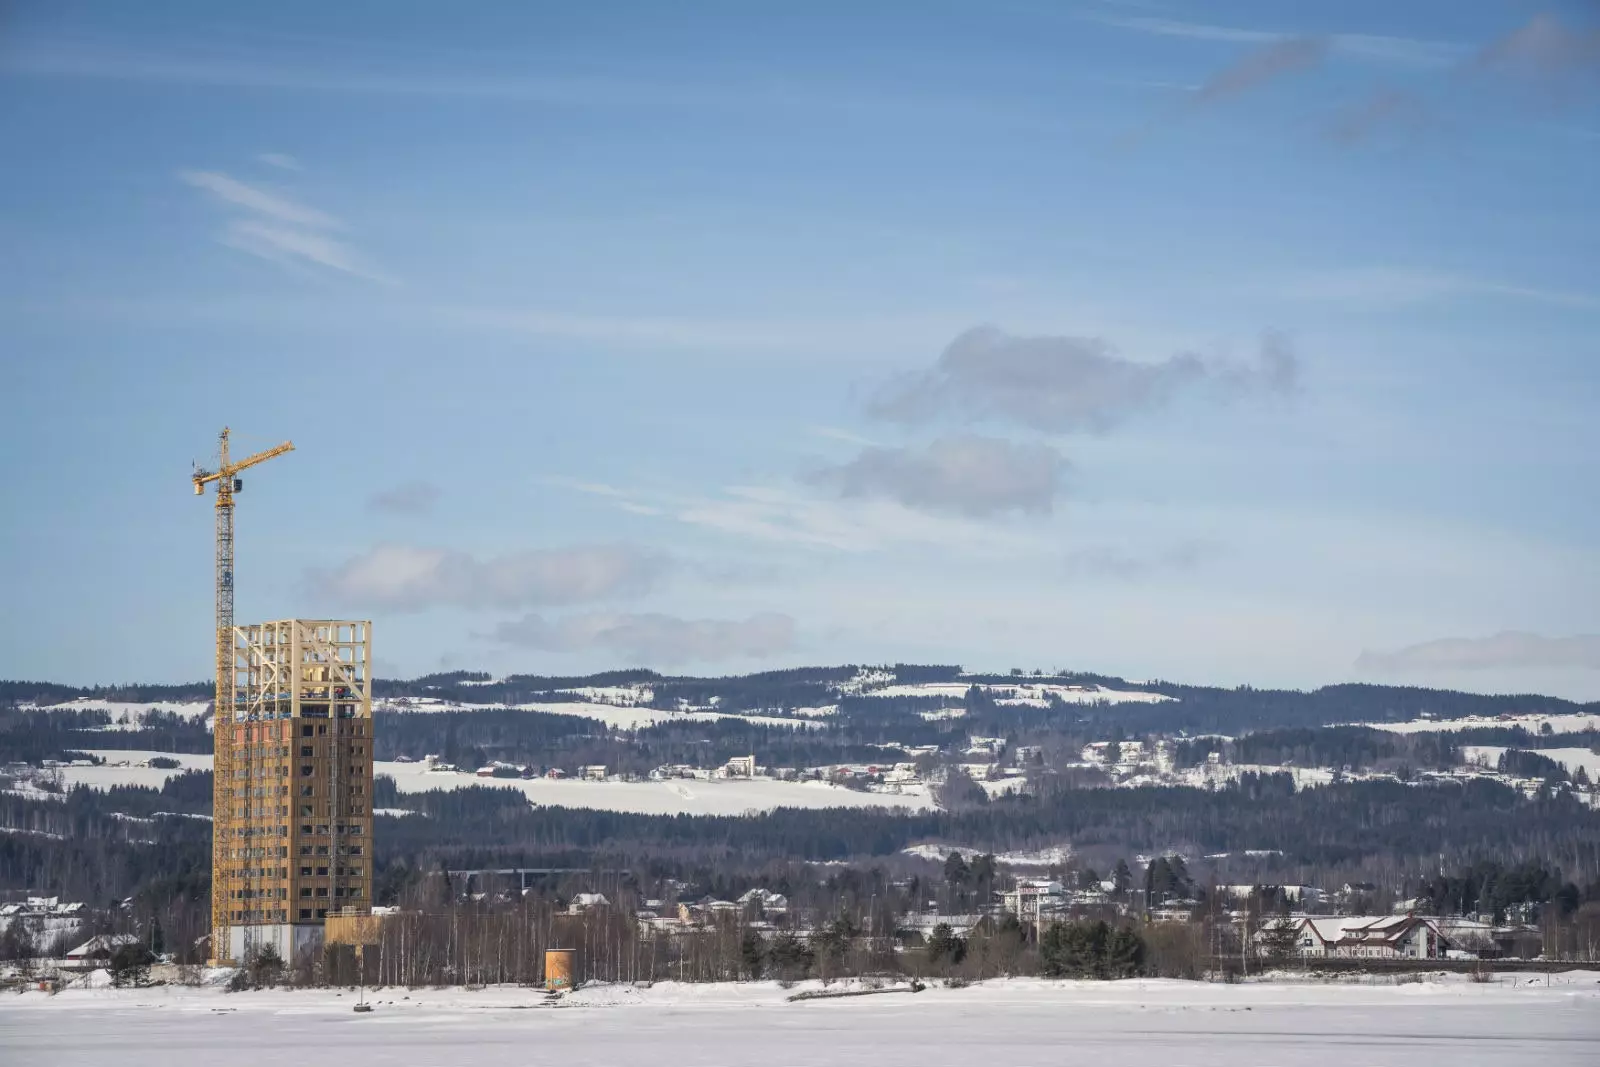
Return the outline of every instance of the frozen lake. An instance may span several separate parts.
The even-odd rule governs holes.
[[[1554,1067],[1600,1063],[1600,974],[1558,976],[1551,987],[1457,982],[1381,987],[1289,985],[1222,986],[1171,982],[1051,983],[1021,980],[966,989],[791,1003],[775,985],[582,990],[560,1007],[540,1005],[528,990],[379,991],[375,1013],[354,1015],[352,993],[266,992],[228,996],[212,990],[69,991],[53,998],[32,993],[0,1000],[0,1046],[7,1064],[140,1067],[210,1062],[305,1067],[474,1064],[852,1065],[883,1067],[1015,1067],[1076,1063],[1123,1067],[1306,1065],[1322,1067],[1524,1064]]]

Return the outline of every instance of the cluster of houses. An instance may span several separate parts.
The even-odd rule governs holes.
[[[38,949],[45,949],[63,940],[77,936],[84,926],[87,916],[84,902],[64,902],[57,896],[30,896],[0,905],[0,936],[15,931],[26,937],[31,945]]]

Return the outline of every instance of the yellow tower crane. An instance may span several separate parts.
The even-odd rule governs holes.
[[[239,879],[238,869],[228,862],[235,847],[234,761],[237,740],[232,729],[234,709],[234,549],[233,516],[235,494],[243,489],[239,473],[294,449],[290,441],[235,462],[230,459],[228,427],[220,433],[219,465],[215,471],[196,468],[192,476],[195,495],[204,495],[207,483],[216,484],[215,605],[216,641],[215,651],[214,756],[211,958],[220,961],[230,958],[230,886]]]

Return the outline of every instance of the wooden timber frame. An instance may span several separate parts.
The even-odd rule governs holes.
[[[290,619],[233,627],[231,697],[216,721],[217,804],[214,811],[213,864],[218,880],[212,895],[224,911],[213,927],[212,958],[220,962],[236,962],[266,943],[295,945],[268,930],[321,928],[327,916],[343,911],[370,912],[372,877],[372,797],[371,623],[364,621]]]

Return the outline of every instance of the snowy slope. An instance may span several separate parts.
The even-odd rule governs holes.
[[[130,720],[137,721],[148,711],[157,710],[187,719],[198,719],[207,715],[210,709],[210,701],[185,702],[150,701],[146,702],[114,702],[89,698],[81,698],[61,704],[37,706],[34,710],[67,712],[90,711],[104,711],[109,713],[114,721],[126,714]]]
[[[1591,781],[1600,781],[1600,754],[1581,748],[1554,748],[1550,749],[1527,749],[1561,764],[1570,774],[1576,772],[1580,767],[1584,769]],[[1481,764],[1491,769],[1495,767],[1500,755],[1508,750],[1506,746],[1462,746],[1463,758],[1470,764]]]
[[[1099,686],[1076,686],[1045,683],[1020,682],[1013,684],[986,684],[980,687],[991,695],[999,705],[1048,707],[1052,695],[1069,704],[1122,703],[1159,703],[1175,700],[1167,695],[1134,690],[1114,690]],[[861,695],[873,697],[932,697],[955,700],[963,699],[973,683],[957,681],[951,682],[896,684],[864,691]]]
[[[731,713],[705,710],[671,711],[621,704],[574,701],[537,702],[514,705],[514,709],[534,713],[560,714],[588,718],[604,722],[613,729],[630,730],[666,722],[687,722],[738,719],[755,724],[793,728],[820,728],[823,724],[808,719]],[[375,702],[375,710],[402,713],[479,712],[503,706],[459,703],[433,698],[410,698],[412,699]]]
[[[1591,729],[1600,730],[1600,714],[1571,713],[1551,715],[1536,714],[1500,717],[1473,717],[1453,719],[1420,719],[1397,723],[1389,722],[1354,723],[1350,724],[1398,733],[1411,733],[1453,731],[1482,728],[1509,728],[1519,726],[1537,735],[1547,723],[1553,732],[1579,732]]]
[[[481,786],[512,788],[523,792],[533,804],[651,814],[734,815],[768,811],[780,807],[811,808],[906,808],[920,811],[935,806],[925,790],[914,786],[904,794],[866,793],[819,782],[784,782],[773,780],[680,780],[636,782],[533,779],[483,779],[467,773],[427,771],[422,763],[376,763],[374,773],[391,775],[402,793]]]

